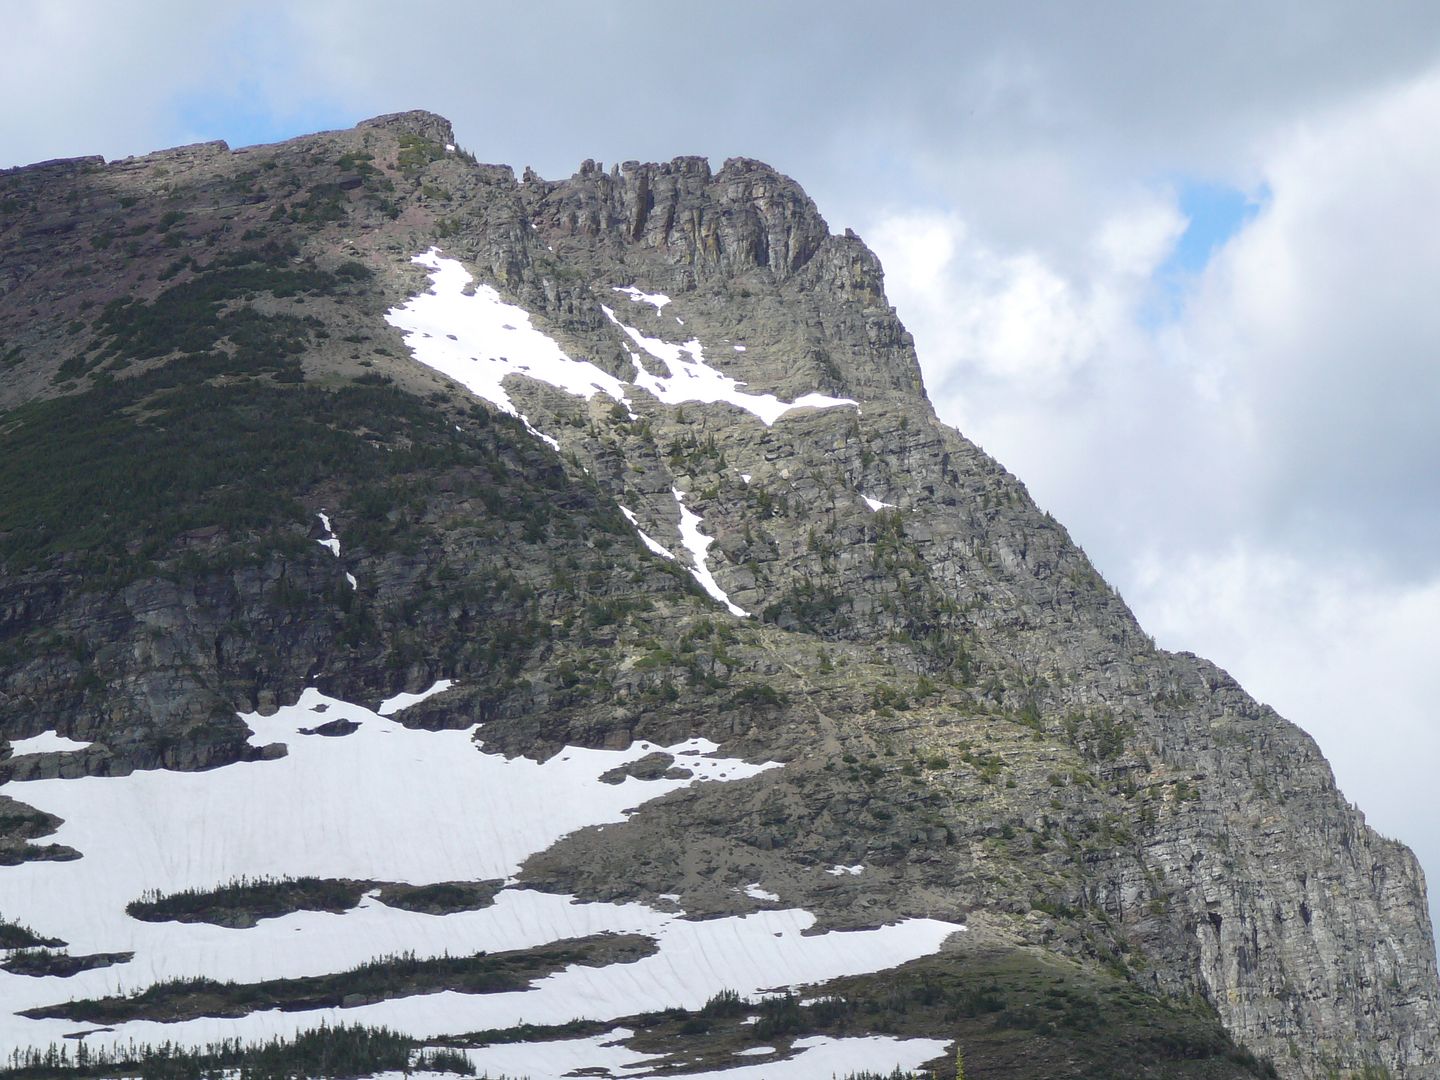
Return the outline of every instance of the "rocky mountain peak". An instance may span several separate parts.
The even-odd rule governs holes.
[[[411,110],[377,116],[360,122],[356,129],[373,129],[396,133],[403,133],[442,145],[455,145],[455,137],[450,120],[425,110]]]
[[[550,227],[576,235],[613,237],[616,241],[648,247],[689,268],[698,281],[731,279],[755,271],[768,272],[777,281],[795,275],[811,260],[829,233],[825,221],[797,183],[758,161],[729,159],[719,173],[712,174],[707,158],[681,157],[662,164],[623,163],[606,172],[599,164],[588,160],[568,182],[543,185],[547,198],[537,211]]]
[[[1158,649],[1060,525],[1035,506],[1018,480],[932,413],[911,340],[885,296],[880,262],[853,233],[834,235],[798,184],[752,159],[585,166],[563,181],[474,162],[439,116],[411,111],[280,144],[230,152],[222,143],[0,176],[0,729],[12,751],[0,767],[0,917],[36,954],[0,960],[0,1042],[38,1048],[83,1031],[92,1051],[161,1029],[165,1040],[286,1035],[338,1018],[401,1028],[393,1070],[437,1032],[476,1069],[548,1076],[663,1058],[678,1071],[771,1062],[800,1076],[900,1064],[954,1077],[957,1044],[972,1075],[1265,1077],[1440,1076],[1440,993],[1419,865],[1345,803],[1313,742],[1203,660]]]

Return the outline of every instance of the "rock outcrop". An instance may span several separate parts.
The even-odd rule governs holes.
[[[700,786],[648,805],[622,827],[576,833],[525,866],[524,882],[606,900],[684,895],[689,912],[717,915],[755,906],[737,887],[764,878],[836,928],[929,914],[968,923],[955,968],[995,954],[1056,957],[1169,1002],[1202,997],[1236,1042],[1297,1079],[1380,1068],[1417,1080],[1440,1077],[1440,991],[1422,873],[1411,853],[1367,828],[1312,741],[1201,658],[1159,650],[1057,522],[1036,508],[1019,481],[933,414],[910,338],[885,297],[880,263],[855,235],[834,235],[798,184],[757,161],[586,164],[567,181],[475,163],[439,116],[404,112],[335,132],[237,152],[212,143],[109,164],[86,158],[0,174],[0,450],[9,464],[0,499],[0,727],[12,740],[51,730],[94,744],[85,754],[10,759],[9,777],[215,767],[256,753],[235,711],[272,708],[316,684],[330,693],[375,696],[451,677],[461,690],[405,714],[418,727],[484,726],[486,746],[543,758],[565,744],[600,747],[705,736],[787,765],[739,785]],[[523,424],[416,360],[384,315],[429,286],[412,257],[434,246],[461,263],[566,351],[629,385],[626,402],[512,375],[504,386]],[[637,384],[664,376],[661,353],[689,344],[738,394],[828,401],[768,420],[724,400],[667,400]],[[691,568],[707,571],[738,616],[698,585]],[[698,565],[685,514],[713,541]]]

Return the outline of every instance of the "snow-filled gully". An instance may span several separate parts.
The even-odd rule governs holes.
[[[677,345],[645,334],[621,321],[611,307],[600,305],[606,317],[623,335],[636,372],[629,385],[590,362],[571,359],[556,342],[534,326],[528,311],[503,301],[493,286],[477,284],[461,263],[433,248],[411,260],[429,271],[431,288],[386,313],[386,320],[401,330],[415,360],[443,373],[504,412],[518,418],[528,430],[558,451],[558,441],[538,430],[517,408],[503,385],[510,376],[525,376],[587,400],[600,393],[610,397],[635,417],[627,386],[639,388],[665,404],[727,403],[771,425],[792,410],[808,408],[858,407],[856,401],[810,392],[788,403],[773,395],[744,392],[744,384],[708,364],[698,338]],[[704,590],[737,617],[748,615],[719,586],[707,564],[707,550],[714,539],[700,532],[700,517],[684,505],[684,496],[676,490],[681,540],[691,557],[691,571]],[[648,293],[632,285],[611,287],[635,304],[650,305],[660,314],[672,299],[661,293]],[[676,555],[640,529],[633,512],[621,508],[648,551],[672,560]],[[339,556],[339,541],[321,513],[327,537],[319,541]],[[648,369],[641,353],[664,366],[664,375]],[[734,351],[745,352],[745,345],[732,345]]]
[[[723,987],[747,994],[888,968],[936,950],[956,925],[921,918],[869,931],[806,934],[816,919],[803,909],[776,907],[742,916],[693,922],[670,905],[663,911],[641,903],[590,903],[516,886],[512,879],[525,859],[580,828],[622,822],[645,803],[693,783],[740,782],[780,765],[718,756],[718,745],[698,738],[665,747],[642,741],[622,750],[567,748],[544,762],[484,752],[476,731],[411,731],[394,715],[450,688],[444,681],[419,694],[398,694],[372,709],[310,691],[272,715],[244,714],[252,745],[285,743],[287,755],[196,773],[153,771],[128,775],[15,782],[14,796],[65,822],[44,841],[68,844],[82,853],[80,860],[0,867],[0,914],[68,944],[70,953],[134,952],[134,960],[64,978],[0,974],[0,1046],[44,1046],[85,1032],[89,1046],[168,1041],[184,1043],[293,1034],[322,1023],[383,1024],[423,1037],[527,1023],[558,1024],[579,1017],[604,1020],[672,1006],[697,1007]],[[658,951],[642,960],[600,968],[571,967],[536,981],[527,991],[490,994],[433,993],[346,1009],[253,1012],[241,1018],[120,1022],[111,1030],[72,1020],[31,1020],[16,1014],[36,1006],[136,991],[161,980],[198,975],[244,982],[338,972],[381,955],[410,951],[421,957],[529,948],[606,931],[650,936]],[[125,914],[125,905],[145,893],[212,888],[236,878],[289,875],[409,882],[507,880],[490,907],[440,916],[391,908],[369,895],[348,913],[297,912],[240,929],[198,923],[144,923]],[[684,776],[604,784],[600,776],[655,752],[669,753]],[[82,747],[49,733],[15,743],[17,753]],[[303,733],[333,719],[359,725],[339,739]],[[540,1080],[547,1056],[578,1050],[547,1043],[526,1072]],[[887,1045],[885,1068],[909,1057]],[[476,1051],[478,1065],[497,1068],[484,1051]]]
[[[671,489],[680,513],[679,528],[683,544],[692,557],[691,573],[706,592],[714,599],[725,605],[732,615],[739,617],[748,617],[750,613],[734,603],[718,584],[708,566],[707,552],[714,540],[700,531],[701,517],[686,507],[684,501],[685,495],[677,489]]]
[[[628,400],[622,382],[592,363],[571,359],[553,340],[532,325],[530,314],[521,307],[502,301],[493,286],[477,285],[468,293],[475,280],[456,259],[445,258],[435,247],[411,260],[430,271],[431,288],[388,312],[385,320],[400,329],[415,359],[451,378],[507,414],[517,417],[530,431],[558,451],[558,442],[537,430],[515,406],[502,384],[511,375],[527,376],[584,399],[602,392],[628,408]]]
[[[526,376],[586,400],[601,392],[630,409],[626,386],[639,387],[666,404],[726,402],[757,417],[768,426],[793,409],[858,406],[855,401],[811,392],[787,403],[771,394],[752,394],[740,389],[745,385],[708,364],[698,338],[678,345],[645,334],[621,321],[609,306],[600,305],[605,315],[624,335],[636,372],[629,385],[590,362],[571,359],[558,344],[533,325],[528,311],[502,300],[493,286],[478,284],[461,263],[433,248],[411,260],[429,271],[431,288],[386,313],[386,321],[401,330],[415,360],[445,374],[504,412],[520,419],[530,431],[558,450],[557,441],[535,429],[510,398],[502,383],[510,376]],[[667,295],[645,292],[633,286],[612,287],[635,303],[652,305],[658,314],[671,300]],[[651,373],[634,347],[665,366],[665,374]]]
[[[675,344],[647,335],[621,321],[610,307],[602,305],[604,314],[635,346],[665,366],[666,374],[656,375],[649,371],[638,352],[627,346],[636,372],[633,383],[666,404],[705,403],[726,403],[751,414],[770,427],[786,413],[796,409],[856,406],[858,402],[816,393],[808,393],[788,403],[771,394],[752,394],[740,389],[746,384],[720,372],[705,360],[703,344],[695,337],[682,344]]]

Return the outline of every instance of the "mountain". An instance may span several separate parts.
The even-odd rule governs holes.
[[[1440,1077],[1440,990],[1422,872],[1409,850],[1370,831],[1311,740],[1202,658],[1160,651],[1066,533],[1006,470],[936,418],[875,257],[854,234],[835,235],[796,183],[751,159],[584,166],[565,182],[475,161],[439,116],[412,111],[264,148],[202,144],[109,163],[90,157],[0,173],[0,730],[9,741],[0,794],[0,1041],[31,1074],[362,1075],[413,1066],[534,1076],[647,1074],[801,1077],[924,1067],[939,1077]]]

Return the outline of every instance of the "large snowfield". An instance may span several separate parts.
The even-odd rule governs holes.
[[[760,881],[743,886],[760,910],[724,918],[690,919],[674,892],[649,904],[587,902],[523,887],[516,879],[524,861],[578,830],[618,825],[655,799],[695,784],[747,782],[780,764],[737,760],[702,738],[664,747],[640,741],[622,750],[564,749],[544,762],[486,752],[480,730],[411,731],[399,719],[404,710],[452,687],[443,680],[421,693],[400,693],[370,708],[310,690],[272,715],[243,714],[255,747],[283,743],[287,752],[200,773],[141,771],[128,776],[16,781],[8,793],[64,822],[42,842],[69,845],[81,858],[0,867],[0,917],[67,943],[69,954],[134,953],[132,960],[63,977],[0,973],[0,1048],[44,1047],[83,1036],[89,1048],[293,1035],[321,1024],[381,1024],[424,1039],[516,1025],[613,1020],[674,1006],[697,1008],[723,988],[749,997],[890,968],[936,951],[958,926],[925,918],[854,932],[809,933],[817,920]],[[708,362],[698,339],[673,344],[625,325],[610,307],[600,307],[636,370],[628,384],[587,361],[573,359],[516,307],[436,248],[413,259],[430,273],[430,289],[387,313],[418,361],[445,374],[558,448],[519,411],[504,387],[512,377],[531,378],[581,398],[604,394],[635,416],[631,392],[644,391],[663,404],[727,403],[770,426],[793,409],[856,406],[853,402],[811,392],[792,402],[748,391]],[[527,990],[484,994],[428,993],[348,1008],[255,1011],[238,1018],[123,1022],[107,1028],[74,1020],[28,1020],[19,1011],[80,999],[133,994],[163,980],[197,976],[240,982],[331,974],[396,953],[425,958],[531,948],[607,932],[644,935],[657,945],[644,959],[595,967],[573,965],[533,981]],[[243,928],[137,920],[124,910],[132,900],[282,876],[413,883],[502,881],[492,904],[437,916],[388,906],[372,891],[345,913],[299,911]],[[915,1066],[945,1051],[934,1039],[813,1037],[796,1041],[790,1052],[758,1046],[733,1070],[686,1074],[698,1080],[778,1080]],[[591,1038],[493,1046],[467,1052],[481,1073],[545,1078],[584,1074],[635,1077],[653,1072],[646,1056],[623,1045],[627,1030]],[[673,518],[645,523],[680,537],[674,550],[656,541],[630,509],[623,510],[642,543],[660,558],[684,560],[707,593],[736,616],[746,615],[716,582],[707,561],[712,540],[677,488]],[[658,779],[600,777],[658,751],[672,755],[676,768]],[[13,744],[14,754],[75,753],[89,746],[49,732]],[[633,285],[613,289],[660,313],[672,300]],[[321,544],[339,559],[342,544],[323,508]],[[356,726],[344,736],[313,731],[338,719]],[[861,873],[862,868],[814,867],[816,877]]]
[[[639,903],[589,903],[521,887],[511,880],[525,859],[579,829],[620,823],[645,803],[695,783],[741,782],[780,765],[724,757],[715,744],[697,738],[666,747],[640,741],[623,750],[564,749],[545,762],[486,753],[475,729],[443,731],[407,730],[397,717],[406,708],[449,687],[443,682],[422,693],[394,696],[372,709],[311,691],[272,715],[245,714],[253,745],[286,744],[286,755],[197,773],[147,771],[124,776],[16,782],[14,796],[65,821],[46,841],[71,845],[83,856],[69,862],[34,862],[0,869],[0,913],[68,945],[70,953],[134,952],[133,960],[63,978],[0,973],[0,1046],[46,1046],[83,1032],[94,1046],[290,1035],[322,1023],[381,1024],[424,1038],[524,1023],[556,1024],[579,1018],[605,1020],[672,1006],[697,1007],[722,988],[752,995],[890,967],[937,950],[956,925],[920,919],[867,931],[805,934],[816,920],[806,911],[784,906],[729,918],[697,920]],[[646,959],[602,967],[573,966],[538,980],[526,991],[485,994],[433,993],[344,1009],[254,1012],[241,1018],[117,1024],[112,1031],[70,1020],[30,1020],[17,1011],[76,999],[137,992],[158,980],[200,975],[243,982],[337,972],[374,958],[407,951],[425,957],[528,948],[609,931],[649,936],[659,949]],[[348,913],[298,912],[244,928],[134,920],[124,907],[148,892],[212,888],[237,878],[285,875],[418,883],[507,880],[490,907],[440,916],[391,908],[369,895]],[[624,1057],[624,1075],[642,1075],[636,1053],[582,1040],[583,1045],[513,1046],[473,1052],[481,1069],[559,1077],[593,1043],[594,1066]],[[602,774],[656,752],[670,753],[685,777],[603,783]],[[881,1041],[880,1067],[933,1057],[935,1048]],[[78,745],[51,736],[17,744],[25,750],[73,752]],[[343,738],[304,733],[334,719],[359,725]],[[801,1048],[806,1061],[830,1043]],[[751,896],[773,897],[756,882]]]

